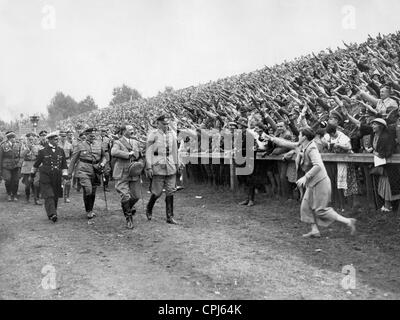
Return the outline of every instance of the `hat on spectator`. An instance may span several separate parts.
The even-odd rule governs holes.
[[[46,139],[50,139],[58,136],[60,134],[56,131],[55,131],[53,132],[52,132],[48,134],[47,133]]]
[[[59,135],[62,137],[66,137],[67,136],[67,132],[63,130],[61,131],[60,131]]]
[[[157,122],[167,122],[169,120],[169,116],[165,114],[158,116],[156,119]]]
[[[94,128],[89,128],[85,130],[82,132],[85,134],[91,134],[96,132],[96,129]]]
[[[237,122],[238,125],[242,126],[247,128],[248,127],[248,123],[247,119],[246,119],[243,117],[242,117],[238,119]]]
[[[7,131],[5,134],[6,137],[9,138],[13,138],[14,137],[15,139],[16,135],[14,131]]]
[[[337,119],[339,123],[343,122],[343,117],[338,111],[335,110],[331,111],[331,112],[329,116],[329,118],[333,118]]]
[[[39,132],[39,136],[45,136],[49,133],[45,130],[43,130]]]
[[[28,133],[24,136],[28,138],[30,137],[34,137],[35,135],[35,134],[31,132],[29,133]]]
[[[86,135],[86,133],[85,132],[81,132],[79,135],[79,138],[81,138],[81,137]]]
[[[373,120],[372,119],[371,123],[377,123],[383,125],[385,127],[387,127],[387,124],[385,120],[381,118],[377,118]]]
[[[237,128],[238,126],[236,122],[229,122],[229,124],[228,122],[229,126],[233,126]]]

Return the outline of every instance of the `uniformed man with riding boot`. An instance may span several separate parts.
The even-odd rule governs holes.
[[[100,140],[96,138],[96,130],[92,128],[84,130],[86,138],[85,141],[80,142],[74,150],[68,170],[68,177],[71,179],[76,166],[76,177],[78,178],[83,189],[83,197],[86,213],[89,220],[95,217],[96,215],[93,211],[96,195],[96,188],[101,185],[101,175],[107,162],[107,159],[105,151]]]
[[[22,163],[21,154],[22,145],[16,141],[16,134],[12,131],[8,131],[6,134],[6,141],[2,142],[0,146],[0,177],[4,179],[5,183],[6,191],[8,195],[8,201],[18,201],[17,194],[19,185],[20,171]]]
[[[148,134],[146,145],[146,174],[151,180],[150,190],[151,192],[151,197],[147,205],[146,214],[148,220],[151,220],[153,207],[158,198],[162,195],[163,189],[165,189],[166,195],[166,209],[167,223],[173,224],[177,224],[173,217],[174,217],[173,202],[176,183],[176,173],[182,169],[179,163],[177,141],[176,133],[169,129],[169,120],[167,115],[162,115],[157,118],[157,129]]]
[[[26,136],[27,142],[22,146],[21,156],[23,159],[23,161],[21,169],[22,181],[25,186],[25,190],[26,202],[29,203],[31,192],[33,190],[34,201],[35,205],[42,205],[39,201],[39,174],[36,174],[34,179],[31,179],[31,174],[32,168],[38,156],[39,150],[43,149],[35,139],[35,133],[28,133]]]

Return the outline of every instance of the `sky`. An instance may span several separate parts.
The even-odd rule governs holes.
[[[17,118],[20,114],[31,115],[41,113],[47,114],[47,106],[56,92],[60,91],[73,97],[78,102],[90,94],[100,107],[107,107],[112,97],[112,89],[123,84],[136,89],[145,97],[151,97],[168,86],[178,89],[245,72],[249,72],[325,48],[343,46],[342,42],[361,42],[367,39],[368,34],[375,36],[380,32],[384,34],[400,30],[400,20],[397,15],[400,10],[400,1],[394,0],[139,0],[0,0],[0,119],[7,121]]]

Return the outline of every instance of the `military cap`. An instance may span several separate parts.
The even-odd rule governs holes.
[[[50,139],[58,136],[59,135],[57,131],[53,131],[55,132],[52,132],[48,134],[47,133],[46,139]]]
[[[157,121],[165,122],[168,121],[169,117],[167,114],[164,114],[159,116],[156,118],[156,122]]]
[[[45,130],[43,130],[39,132],[39,136],[46,135],[49,133]]]
[[[14,131],[7,131],[5,134],[6,137],[9,138],[16,137],[16,135]]]
[[[96,132],[96,129],[94,128],[89,128],[85,130],[82,132],[85,134],[91,134]]]

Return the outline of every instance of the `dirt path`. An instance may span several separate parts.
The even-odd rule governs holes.
[[[5,299],[367,299],[400,299],[399,219],[394,216],[382,217],[376,214],[364,213],[360,218],[358,235],[352,238],[343,226],[335,224],[332,228],[324,231],[324,238],[316,240],[307,240],[300,238],[306,227],[298,221],[298,203],[284,205],[263,195],[257,195],[259,205],[249,209],[235,205],[240,199],[228,191],[222,192],[206,186],[190,186],[175,196],[175,214],[181,225],[173,226],[165,223],[165,204],[162,198],[156,205],[152,222],[147,221],[140,201],[133,231],[126,229],[115,192],[108,193],[109,211],[105,212],[101,192],[95,205],[98,215],[93,225],[88,225],[83,213],[81,195],[72,190],[72,204],[60,204],[59,221],[55,225],[47,220],[43,208],[30,204],[6,202],[3,184],[0,188],[0,298]],[[341,286],[343,266],[352,264],[356,272],[356,290],[346,290]],[[41,272],[45,265],[55,266],[57,289],[43,289],[41,283],[44,276]],[[145,201],[150,196],[145,192]],[[198,194],[203,199],[195,199]]]

